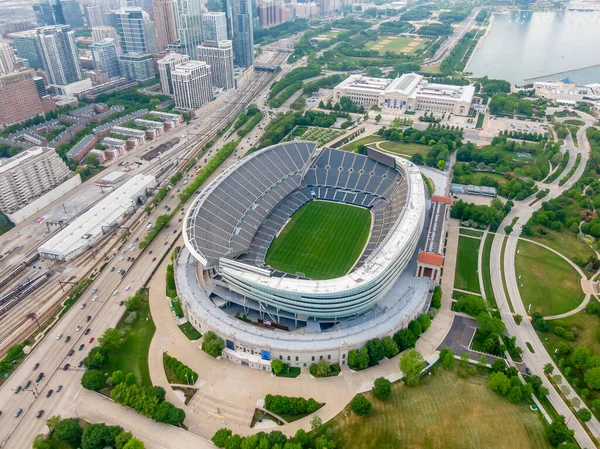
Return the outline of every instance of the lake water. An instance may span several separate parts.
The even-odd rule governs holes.
[[[504,79],[518,85],[532,83],[528,78],[543,77],[538,80],[568,78],[581,84],[600,83],[600,67],[584,68],[596,64],[600,64],[600,11],[580,12],[568,11],[542,12],[512,11],[504,15],[496,14],[490,31],[474,55],[467,69],[476,76],[486,76],[496,79]],[[558,72],[562,73],[545,77]]]

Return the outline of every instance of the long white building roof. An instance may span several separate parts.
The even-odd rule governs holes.
[[[102,233],[102,226],[111,226],[119,222],[124,215],[135,205],[138,196],[146,189],[156,187],[156,179],[152,176],[139,174],[128,181],[86,212],[78,217],[61,231],[41,246],[38,251],[40,254],[45,253],[67,256],[77,251]]]

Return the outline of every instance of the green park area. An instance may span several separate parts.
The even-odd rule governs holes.
[[[353,141],[340,148],[346,151],[356,152],[359,146],[371,144],[377,142],[384,140],[380,136],[376,135],[370,135],[372,136],[367,136]]]
[[[424,48],[428,42],[428,39],[422,38],[409,38],[400,36],[386,35],[381,35],[374,41],[368,41],[365,46],[369,50],[374,50],[383,55],[387,52],[390,52],[398,54],[412,54],[418,49]]]
[[[455,183],[461,184],[484,185],[491,185],[493,181],[501,185],[505,185],[509,182],[504,175],[497,173],[485,171],[475,171],[469,174],[454,176],[453,181]]]
[[[459,239],[456,270],[454,287],[458,289],[467,291],[479,294],[480,289],[477,270],[478,264],[478,252],[481,240],[479,239],[466,236],[460,236]]]
[[[371,392],[366,394],[373,406],[368,416],[359,417],[352,413],[349,406],[331,421],[320,428],[318,432],[336,440],[337,449],[349,449],[359,447],[363,449],[396,449],[401,448],[428,449],[447,448],[478,449],[483,448],[514,449],[517,441],[519,449],[551,449],[545,434],[545,428],[539,416],[531,410],[526,402],[515,405],[487,388],[488,376],[479,373],[464,379],[458,379],[455,373],[440,370],[434,375],[426,377],[425,384],[410,389],[399,382],[392,385],[392,396],[385,401],[374,398]]]
[[[587,260],[591,257],[595,256],[594,250],[585,242],[579,239],[577,234],[573,233],[569,229],[563,228],[560,231],[544,228],[544,234],[540,233],[534,236],[526,237],[552,248],[573,261],[577,259]],[[588,277],[594,273],[583,270]]]
[[[124,373],[134,373],[136,377],[140,382],[142,386],[153,386],[149,374],[148,359],[149,347],[156,328],[151,315],[148,298],[149,291],[145,289],[138,293],[134,296],[139,299],[139,307],[134,311],[126,313],[117,325],[117,329],[124,331],[124,335],[123,344],[115,351],[111,351],[107,363],[103,365],[103,371],[109,375],[116,370],[120,370]],[[135,318],[130,324],[128,318],[131,313],[135,313]]]
[[[392,153],[402,157],[409,158],[415,154],[420,154],[424,156],[431,150],[431,146],[414,143],[395,142],[389,141],[377,135],[372,135],[361,138],[349,143],[341,148],[343,150],[356,152],[359,146],[364,145],[371,145],[371,147]]]
[[[518,252],[515,261],[515,269],[521,297],[530,314],[538,312],[545,316],[558,315],[572,310],[582,302],[584,295],[580,283],[581,277],[573,267],[561,257],[545,248],[530,242],[520,241],[517,246]]]
[[[316,127],[310,127],[302,134],[301,138],[304,140],[315,141],[321,146],[342,135],[345,131],[336,129]]]
[[[298,210],[270,246],[266,258],[266,263],[275,269],[292,274],[300,273],[307,277],[315,279],[329,279],[344,275],[350,270],[362,253],[370,233],[371,221],[371,213],[366,209],[343,204],[324,201],[311,201]]]

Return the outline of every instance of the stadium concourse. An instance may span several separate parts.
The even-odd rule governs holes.
[[[420,170],[407,160],[369,149],[367,156],[326,147],[317,154],[317,143],[296,141],[267,147],[241,160],[212,181],[198,196],[186,214],[184,229],[185,246],[180,253],[175,265],[177,289],[190,323],[201,332],[212,331],[226,341],[223,356],[232,361],[257,369],[270,370],[270,361],[277,358],[293,366],[307,367],[321,359],[345,365],[350,350],[362,347],[370,339],[391,335],[427,310],[435,281],[427,277],[417,277],[418,248],[425,248],[428,237],[425,224],[429,202]],[[300,273],[285,273],[267,265],[265,259],[273,241],[284,229],[294,214],[313,200],[349,205],[368,210],[372,217],[368,238],[353,267],[344,275],[329,279],[311,279]]]

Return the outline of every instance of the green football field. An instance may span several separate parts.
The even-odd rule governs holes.
[[[306,277],[320,280],[334,278],[346,274],[360,256],[367,241],[371,225],[371,213],[367,209],[326,201],[311,201],[297,211],[269,248],[265,262],[274,269],[292,274],[302,273]]]

